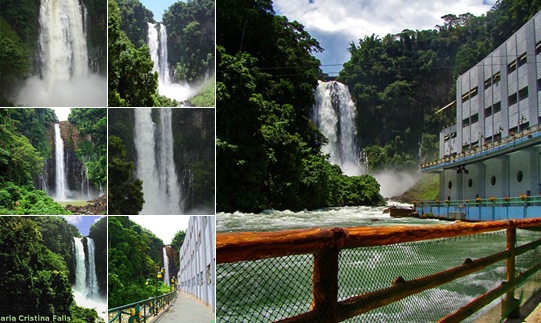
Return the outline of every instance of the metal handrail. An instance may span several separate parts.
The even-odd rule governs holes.
[[[172,291],[172,292],[158,296],[142,300],[110,309],[108,311],[109,323],[116,321],[121,322],[127,321],[132,322],[146,322],[150,317],[155,316],[167,308],[176,297],[177,295],[176,291]]]
[[[460,309],[442,321],[449,321],[466,313],[470,315],[479,309],[486,300],[494,300],[504,293],[512,295],[516,287],[541,268],[540,264],[535,265],[526,272],[517,276],[515,270],[515,256],[541,246],[541,239],[515,248],[516,240],[516,229],[541,227],[541,218],[531,219],[469,223],[457,223],[442,225],[420,226],[397,226],[315,229],[288,230],[276,232],[260,232],[218,233],[216,237],[217,264],[221,264],[297,255],[314,254],[312,293],[313,300],[310,311],[296,316],[283,319],[278,322],[291,322],[320,321],[322,317],[328,322],[339,322],[376,308],[384,306],[425,290],[436,287],[453,280],[478,271],[496,262],[506,260],[507,281],[505,285],[482,295],[482,301],[475,300],[466,306],[466,310]],[[408,281],[398,276],[391,287],[354,296],[338,302],[338,257],[340,250],[363,247],[378,246],[417,241],[422,241],[479,234],[501,230],[507,230],[507,243],[505,251],[474,260],[466,259],[463,264],[431,275]],[[513,303],[509,302],[504,306],[517,306]],[[505,308],[505,313],[509,312],[510,308]]]

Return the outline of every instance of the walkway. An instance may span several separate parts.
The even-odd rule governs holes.
[[[215,322],[215,314],[213,313],[211,308],[195,297],[187,293],[181,292],[175,301],[168,310],[159,317],[155,322],[158,323],[167,323],[188,322],[207,323]]]

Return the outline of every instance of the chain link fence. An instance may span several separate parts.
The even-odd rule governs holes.
[[[336,250],[337,258],[308,254],[293,255],[249,261],[222,263],[217,265],[217,322],[239,322],[310,321],[331,322],[335,321],[358,322],[435,322],[469,303],[476,298],[501,285],[506,279],[506,262],[504,258],[480,270],[400,299],[388,301],[378,293],[395,288],[403,282],[422,279],[462,265],[466,262],[506,251],[506,229],[492,232],[414,242],[395,243],[386,245],[351,248]],[[516,267],[519,272],[527,269],[539,262],[539,248],[516,257]],[[356,303],[361,309],[374,307],[373,303],[384,304],[351,317],[351,311],[341,304],[360,295],[368,295]],[[517,246],[539,239],[539,233],[527,230],[517,230]],[[317,304],[334,307],[336,311],[318,308]],[[320,295],[317,290],[331,292],[331,296]],[[336,269],[336,282],[331,278],[334,266]],[[321,263],[313,264],[316,257]],[[337,294],[332,294],[334,288]]]

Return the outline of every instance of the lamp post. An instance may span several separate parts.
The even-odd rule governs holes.
[[[173,277],[171,279],[171,284],[170,288],[171,287],[170,291],[176,290],[176,279],[177,278]]]
[[[158,266],[157,269],[158,269],[156,274],[150,274],[147,276],[153,276],[151,277],[155,278],[155,297],[159,296],[158,295],[158,283],[160,279],[162,279],[165,269],[163,268],[162,267],[160,271]],[[154,314],[157,315],[157,308],[156,304],[157,302],[157,298],[154,302]],[[149,279],[148,277],[144,285],[150,285],[151,281],[150,277]]]

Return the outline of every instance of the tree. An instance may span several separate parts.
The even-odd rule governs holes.
[[[186,232],[182,230],[179,230],[175,235],[171,243],[171,245],[174,249],[178,251],[180,250],[182,246],[186,236]]]
[[[109,136],[109,179],[108,204],[109,214],[138,214],[144,203],[142,187],[142,181],[138,179],[133,179],[133,171],[135,167],[133,163],[126,160],[126,151],[120,138],[113,136]]]

